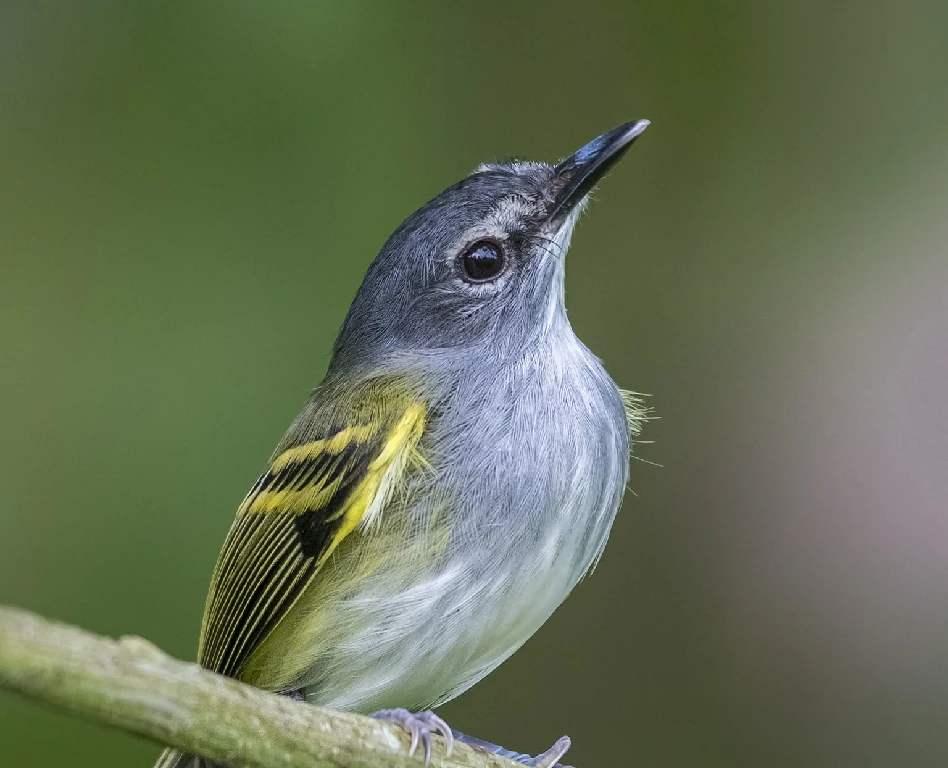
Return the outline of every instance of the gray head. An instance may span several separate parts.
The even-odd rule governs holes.
[[[483,165],[409,216],[390,237],[368,271],[337,339],[330,371],[383,369],[402,363],[436,359],[440,368],[456,365],[462,368],[471,355],[502,361],[525,350],[553,328],[567,328],[563,297],[564,261],[573,227],[590,191],[649,124],[645,120],[627,123],[601,136],[555,166],[537,161]]]

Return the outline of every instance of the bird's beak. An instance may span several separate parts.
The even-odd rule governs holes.
[[[613,130],[594,139],[555,167],[552,184],[552,202],[549,207],[548,221],[562,220],[573,209],[624,154],[632,144],[650,124],[648,120],[638,120],[621,125]]]

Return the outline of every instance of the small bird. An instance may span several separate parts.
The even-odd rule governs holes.
[[[389,238],[367,271],[335,343],[328,371],[278,445],[266,469],[241,503],[213,571],[200,636],[198,662],[217,673],[329,708],[369,714],[402,725],[430,761],[432,734],[441,734],[449,751],[455,738],[536,766],[556,763],[570,744],[565,738],[535,759],[453,731],[430,709],[451,700],[496,668],[534,634],[599,559],[625,490],[632,442],[647,412],[635,394],[621,390],[570,328],[564,301],[565,258],[572,232],[591,190],[650,124],[642,119],[605,133],[556,165],[521,161],[483,165],[410,215]],[[158,768],[209,766],[203,759],[167,749],[157,763]]]

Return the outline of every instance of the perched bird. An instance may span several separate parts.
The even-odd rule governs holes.
[[[521,161],[483,165],[409,216],[388,239],[364,278],[335,343],[330,367],[237,511],[213,572],[199,643],[199,664],[250,684],[340,710],[369,713],[401,724],[430,759],[431,732],[479,744],[530,764],[533,759],[454,732],[430,709],[464,692],[512,654],[540,627],[600,557],[627,483],[631,438],[638,433],[645,413],[637,397],[620,389],[571,329],[564,303],[564,261],[575,224],[593,187],[648,126],[644,119],[603,134],[557,165]],[[166,749],[157,766],[201,766],[206,761]],[[544,766],[559,759],[569,742],[562,740],[542,757]]]

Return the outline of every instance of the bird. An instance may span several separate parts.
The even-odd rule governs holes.
[[[412,755],[420,743],[428,765],[433,735],[444,738],[447,750],[458,739],[536,766],[557,763],[570,743],[564,738],[536,759],[454,731],[432,710],[462,693],[495,669],[535,633],[600,558],[628,482],[631,448],[648,414],[640,396],[619,388],[594,354],[577,338],[568,319],[565,302],[565,259],[576,223],[593,189],[650,124],[640,119],[607,131],[558,163],[521,160],[483,164],[412,213],[389,237],[365,274],[335,341],[328,369],[240,505],[213,570],[200,634],[198,664],[254,686],[329,708],[366,714],[396,723],[410,733]],[[168,748],[155,768],[208,767],[212,762]]]

